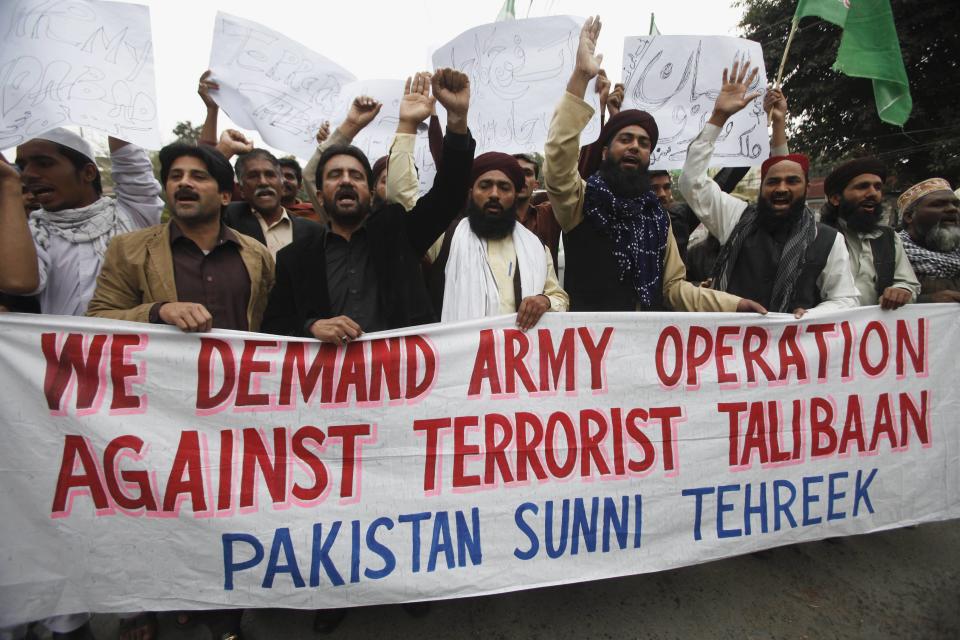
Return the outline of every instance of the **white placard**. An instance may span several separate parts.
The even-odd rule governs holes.
[[[364,95],[371,97],[382,103],[382,107],[377,117],[354,138],[353,143],[365,153],[372,165],[380,157],[388,154],[399,122],[399,108],[403,95],[405,80],[375,79],[354,82],[343,88],[337,119],[331,122],[331,127],[335,127],[345,118],[353,98]],[[428,120],[419,126],[414,156],[418,172],[421,193],[425,193],[432,185],[436,170],[434,161],[429,151],[428,130]]]
[[[73,125],[93,128],[143,147],[155,149],[160,148],[150,15],[147,6],[88,0],[61,2],[46,0],[21,0],[0,2],[0,149],[12,147],[58,126]]]
[[[731,66],[735,60],[747,60],[750,64],[759,66],[759,74],[751,88],[762,90],[766,85],[766,73],[760,44],[749,40],[723,36],[629,36],[624,42],[623,75],[625,87],[624,107],[646,110],[655,117],[659,131],[659,141],[651,156],[651,169],[682,169],[689,143],[697,136],[709,118],[721,85],[723,69]],[[762,108],[762,98],[758,98],[728,121],[717,143],[711,166],[758,166],[770,155],[766,116]]]
[[[580,31],[584,19],[569,15],[499,22],[476,27],[461,34],[437,50],[433,56],[434,68],[451,67],[462,71],[470,77],[471,95],[468,123],[477,144],[477,154],[492,150],[513,153],[542,151],[552,115],[564,91],[574,66]],[[599,131],[599,112],[581,133],[584,143],[593,142]],[[587,91],[587,100],[598,109],[599,102],[592,81]]]
[[[323,120],[335,120],[340,104],[340,97],[345,85],[355,80],[355,76],[328,58],[277,32],[251,21],[218,12],[216,20],[209,67],[213,72],[211,79],[219,83],[220,90],[212,93],[213,97],[234,122],[243,128],[257,130],[268,145],[304,157],[309,157],[316,147],[315,136]]]

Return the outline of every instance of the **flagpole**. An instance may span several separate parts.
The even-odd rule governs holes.
[[[787,57],[794,35],[796,31],[798,22],[797,20],[793,20],[791,30],[790,30],[776,78],[775,84],[775,88],[780,88],[784,69]]]

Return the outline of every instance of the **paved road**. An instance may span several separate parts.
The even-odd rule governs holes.
[[[484,597],[436,602],[427,618],[413,619],[398,606],[369,607],[352,611],[334,635],[318,636],[312,632],[310,612],[254,611],[244,614],[244,632],[247,640],[322,638],[378,639],[415,637],[419,640],[461,638],[544,640],[638,638],[657,640],[699,638],[844,638],[960,639],[960,520],[880,533],[798,545],[660,573]],[[185,633],[172,628],[169,617],[161,617],[162,640],[206,640],[209,636],[203,627]],[[104,615],[93,619],[97,638],[116,638],[116,618]]]

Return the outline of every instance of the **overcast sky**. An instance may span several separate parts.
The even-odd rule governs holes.
[[[172,129],[178,121],[187,120],[200,124],[206,112],[196,92],[197,80],[208,65],[215,18],[218,9],[272,28],[328,57],[352,72],[358,79],[403,78],[418,70],[431,68],[430,53],[469,28],[494,21],[504,1],[500,0],[476,0],[455,3],[448,0],[347,0],[331,1],[237,0],[228,3],[205,0],[139,0],[150,7],[152,26],[160,127],[164,143],[173,141]],[[648,34],[651,11],[655,13],[657,26],[664,35],[735,35],[742,10],[728,6],[732,0],[677,0],[654,2],[551,0],[515,0],[517,18],[556,15],[600,15],[603,25],[598,47],[609,75],[619,81],[624,37]],[[220,113],[220,130],[233,126],[227,115]]]
[[[218,9],[270,27],[330,58],[361,79],[406,77],[415,71],[430,68],[430,53],[468,28],[494,21],[503,0],[474,0],[466,3],[435,0],[364,0],[301,2],[234,0],[228,3],[199,0],[146,0],[151,10],[160,124],[166,142],[174,139],[170,131],[179,120],[201,123],[206,112],[196,92],[197,80],[208,64],[215,16]],[[619,80],[624,36],[647,34],[651,11],[656,15],[656,24],[664,35],[734,35],[742,10],[729,7],[727,0],[677,0],[653,3],[649,2],[550,0],[515,0],[517,18],[538,16],[599,14],[604,25],[598,44],[609,74]],[[222,112],[220,129],[233,125]]]

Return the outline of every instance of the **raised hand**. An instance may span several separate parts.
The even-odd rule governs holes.
[[[443,105],[447,112],[447,129],[455,133],[467,133],[467,117],[470,95],[470,82],[468,77],[463,73],[454,69],[446,68],[441,68],[432,76],[432,88],[434,97]]]
[[[330,132],[330,123],[328,120],[323,122],[317,132],[315,138],[318,146],[320,145],[329,138]]]
[[[253,143],[248,139],[240,131],[233,129],[225,129],[221,135],[216,148],[228,159],[235,155],[241,155],[252,151],[254,147]]]
[[[21,178],[19,173],[16,168],[6,160],[2,153],[0,153],[0,183],[7,183],[9,182],[18,193],[21,189]]]
[[[784,121],[788,108],[786,98],[780,89],[768,89],[763,100],[763,108],[767,115],[769,121]]]
[[[344,122],[340,127],[341,133],[350,139],[356,136],[361,130],[372,122],[379,113],[383,104],[368,96],[358,96],[353,101]]]
[[[721,127],[728,118],[741,110],[762,94],[760,91],[749,92],[749,88],[756,79],[759,72],[757,67],[750,68],[746,62],[735,60],[731,68],[723,70],[722,83],[719,95],[716,100],[710,122]]]
[[[407,78],[404,89],[404,94],[400,104],[399,114],[398,133],[416,133],[417,126],[432,114],[437,99],[430,96],[432,75],[428,72],[418,72],[412,77]]]
[[[611,117],[617,115],[622,108],[625,92],[625,87],[623,83],[616,83],[607,100],[607,110]]]
[[[597,41],[601,28],[599,16],[587,18],[580,32],[578,48],[575,59],[575,66],[566,88],[567,92],[579,98],[584,98],[589,80],[601,73],[602,54],[596,54]]]
[[[601,108],[605,105],[610,93],[611,83],[604,69],[600,69],[597,76],[595,84],[595,90],[598,95],[599,93]]]
[[[198,87],[198,94],[201,98],[207,109],[219,109],[218,105],[210,95],[210,91],[217,91],[220,89],[219,84],[209,79],[212,73],[212,71],[208,69],[200,76]]]
[[[581,30],[575,64],[575,73],[579,73],[590,79],[598,75],[603,58],[603,54],[596,54],[596,45],[602,25],[598,16],[587,18]]]

